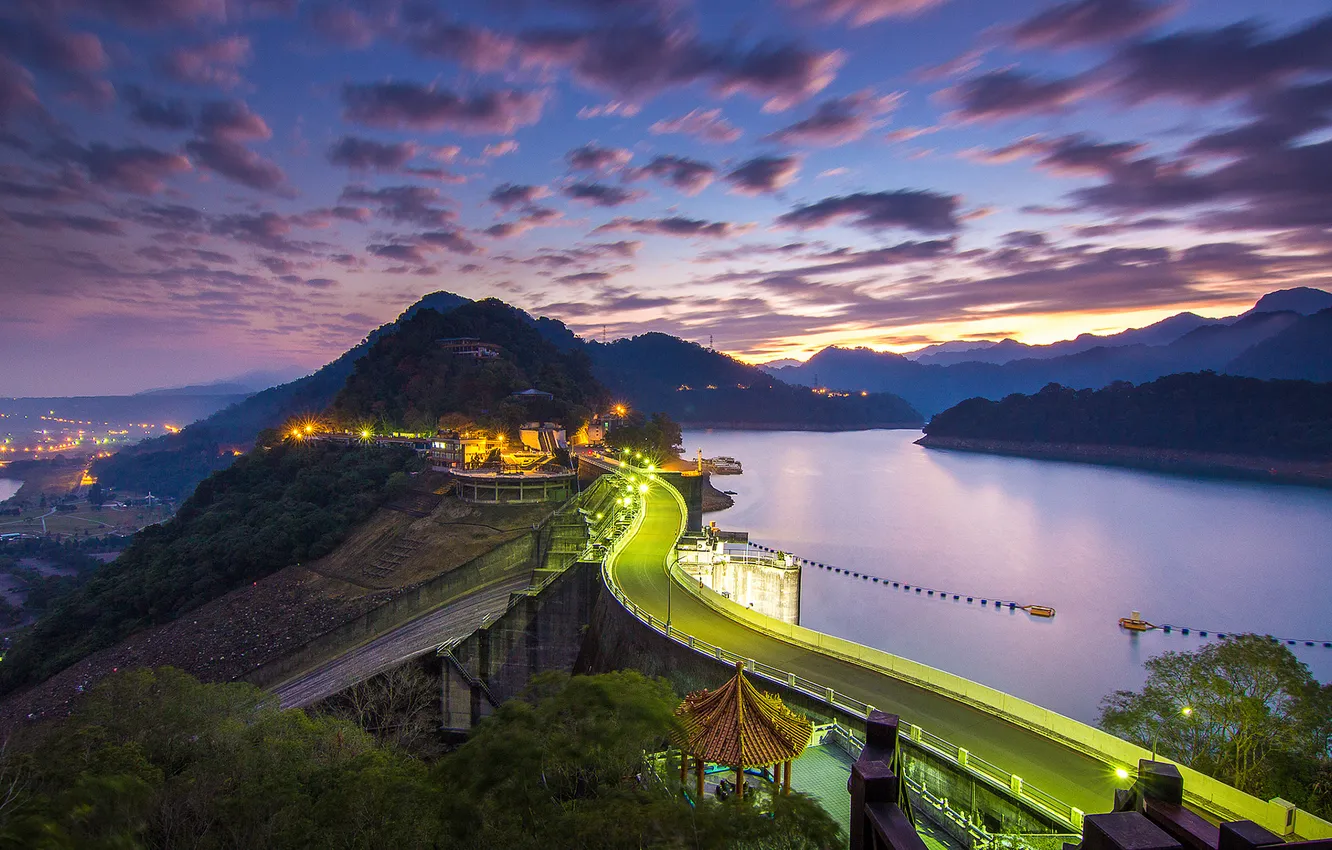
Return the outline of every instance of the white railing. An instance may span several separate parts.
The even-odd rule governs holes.
[[[727,664],[744,662],[746,670],[764,679],[822,702],[848,715],[865,720],[873,709],[871,705],[830,688],[760,661],[740,655],[706,641],[665,622],[637,604],[624,593],[615,577],[615,560],[641,527],[645,512],[645,500],[635,499],[630,509],[633,513],[632,526],[613,543],[603,563],[603,582],[621,605],[636,618],[664,636],[698,653]],[[899,728],[906,732],[906,743],[932,753],[961,771],[979,779],[1003,794],[1013,797],[1054,821],[1075,831],[1081,831],[1083,812],[1026,783],[1020,778],[910,723],[899,721]],[[680,504],[682,519],[685,514],[683,502],[676,489],[667,484],[662,484]],[[686,587],[692,592],[693,582],[680,582]],[[676,573],[670,572],[666,580],[674,582]],[[667,568],[674,571],[679,565],[672,561]]]
[[[987,686],[899,656],[762,615],[705,589],[695,596],[727,618],[798,647],[862,666],[955,700],[1107,764],[1107,770],[1122,768],[1132,771],[1140,760],[1152,756],[1147,750],[1101,730]],[[1192,805],[1224,820],[1250,819],[1279,835],[1315,839],[1332,838],[1332,823],[1301,809],[1291,813],[1276,801],[1265,801],[1183,765],[1176,765],[1185,779],[1185,799]],[[795,687],[831,705],[851,711],[865,704],[827,688],[823,696],[817,684],[796,678],[788,687]],[[1032,788],[1030,796],[1056,806],[1056,811],[1066,807],[1053,798]],[[683,500],[673,487],[665,486],[681,509],[681,521],[685,513]],[[1010,775],[1014,789],[1024,794],[1027,786],[1020,777]],[[1082,812],[1069,806],[1072,824],[1080,824]],[[694,591],[694,582],[680,585],[687,591]],[[759,670],[761,675],[782,682],[767,671]],[[731,660],[747,660],[733,655]],[[608,575],[608,587],[614,579]]]

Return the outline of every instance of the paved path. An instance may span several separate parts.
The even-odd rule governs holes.
[[[530,577],[524,574],[480,588],[429,612],[371,641],[273,688],[283,708],[307,706],[397,665],[408,659],[430,651],[440,644],[469,635],[483,624],[487,618],[497,616],[506,610],[511,594],[529,587]]]
[[[678,588],[671,595],[671,625],[715,645],[809,679],[901,717],[1017,775],[1029,784],[1089,813],[1110,811],[1115,787],[1121,787],[1106,764],[950,698],[898,681],[865,667],[791,645],[727,618]],[[667,614],[668,581],[665,567],[682,520],[678,503],[662,486],[654,486],[648,495],[643,525],[616,560],[616,576],[627,597],[663,621]],[[1058,676],[1059,670],[1049,670],[1049,675]]]

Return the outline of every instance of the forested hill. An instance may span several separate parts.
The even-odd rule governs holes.
[[[1073,390],[1053,383],[1034,395],[1011,395],[998,402],[974,397],[936,415],[924,428],[927,438],[945,438],[1128,447],[1242,455],[1293,460],[1332,460],[1332,384],[1282,380],[1270,381],[1204,372],[1171,375],[1137,386],[1120,382],[1099,390]]]
[[[396,332],[379,339],[356,365],[328,412],[331,417],[349,428],[364,422],[380,429],[401,428],[416,432],[433,432],[444,414],[461,414],[477,422],[493,422],[494,426],[514,430],[522,421],[549,420],[578,424],[609,399],[609,394],[593,376],[590,360],[577,346],[562,349],[548,340],[552,329],[539,327],[527,314],[493,298],[464,305],[446,313],[426,309],[400,324]],[[501,357],[480,360],[452,355],[438,342],[441,338],[471,337],[501,347]],[[512,395],[529,388],[552,394],[553,399],[522,400]]]
[[[139,532],[128,549],[81,587],[52,602],[46,614],[18,638],[0,666],[0,692],[7,692],[49,676],[90,653],[113,644],[142,629],[171,620],[244,584],[296,563],[317,558],[329,552],[383,501],[391,475],[405,471],[415,455],[408,449],[350,448],[321,443],[286,443],[275,441],[270,446],[258,448],[203,482],[172,519]]]
[[[911,405],[896,395],[880,392],[833,394],[814,393],[809,388],[786,383],[727,355],[666,334],[650,333],[605,344],[590,342],[585,345],[596,375],[619,399],[629,401],[640,410],[666,413],[682,423],[806,428],[847,429],[919,424],[924,419]]]
[[[213,472],[227,467],[235,459],[232,450],[247,450],[261,430],[277,426],[294,415],[321,413],[336,397],[359,360],[376,340],[391,334],[397,326],[425,308],[441,312],[469,303],[467,299],[443,291],[424,296],[397,319],[372,331],[364,341],[309,376],[258,393],[185,428],[178,434],[147,440],[94,464],[93,473],[105,484],[135,492],[150,492],[163,496],[186,497],[198,483]]]

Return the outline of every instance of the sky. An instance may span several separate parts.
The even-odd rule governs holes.
[[[807,356],[830,344],[904,351],[942,340],[1015,338],[1030,344],[1139,326],[1187,309],[1212,317],[1240,313],[1265,292],[1297,285],[1328,286],[1332,236],[1332,19],[1325,0],[1073,0],[1063,3],[980,0],[438,0],[10,0],[0,5],[0,395],[112,394],[221,378],[256,369],[318,368],[432,290],[500,299],[599,339],[663,330],[755,362]]]

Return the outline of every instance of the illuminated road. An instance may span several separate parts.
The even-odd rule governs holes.
[[[808,679],[903,718],[1024,779],[1026,783],[1090,814],[1110,810],[1115,788],[1120,786],[1107,765],[1048,739],[948,698],[888,677],[873,670],[791,645],[723,616],[677,587],[670,596],[672,626],[708,642]],[[615,561],[615,572],[624,595],[658,618],[667,619],[668,583],[665,567],[682,520],[678,501],[663,489],[664,485],[654,486],[647,496],[646,514],[640,530]]]

